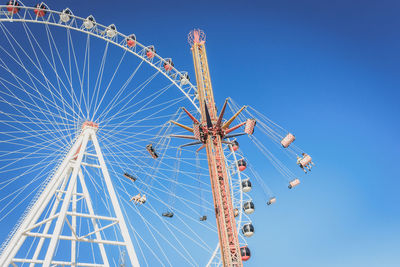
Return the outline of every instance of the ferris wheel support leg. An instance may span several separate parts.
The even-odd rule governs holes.
[[[94,133],[92,136],[92,141],[99,161],[104,178],[111,201],[115,211],[115,214],[119,222],[120,227],[122,236],[126,245],[128,255],[133,266],[138,267],[140,266],[137,257],[136,253],[134,249],[132,241],[121,210],[113,185],[100,148],[97,138]]]
[[[49,217],[51,217],[55,215],[57,209],[61,199],[62,195],[61,191],[65,191],[64,190],[66,186],[67,180],[66,178],[71,174],[71,170],[69,167],[67,170],[66,168],[66,173],[64,173],[62,177],[64,177],[63,180],[62,184],[60,188],[60,192],[58,192],[56,197],[55,202],[50,213]],[[36,261],[38,257],[42,247],[45,240],[45,238],[41,237],[35,250],[35,252],[32,259],[34,261]],[[47,222],[43,231],[43,234],[47,234],[49,229],[51,225],[51,221]],[[28,266],[33,267],[34,267],[35,263],[32,263]]]
[[[90,131],[86,131],[83,136],[83,140],[76,160],[74,164],[73,171],[69,183],[67,191],[64,197],[63,203],[60,210],[52,236],[50,242],[43,264],[43,267],[49,267],[51,263],[60,234],[65,221],[66,215],[73,192],[73,188],[74,188],[77,181],[77,176],[80,169],[79,167],[81,164],[84,152],[86,149],[90,134]]]
[[[209,261],[206,266],[206,267],[210,267],[213,262],[214,259],[215,261],[215,258],[220,249],[220,247],[219,242],[215,249]]]
[[[76,265],[76,240],[71,240],[71,267],[77,266]],[[76,196],[77,190],[77,184],[76,182],[73,189],[72,202],[72,213],[75,214],[77,210],[77,194]],[[77,233],[76,228],[76,221],[77,217],[73,215],[72,214],[71,223],[71,227],[73,232]],[[79,175],[80,173],[82,171],[79,171]]]
[[[29,213],[20,226],[1,255],[0,258],[0,266],[9,266],[13,258],[26,238],[24,234],[25,229],[27,229],[31,223],[37,221],[53,195],[56,193],[56,189],[62,181],[62,175],[68,166],[70,160],[80,145],[83,137],[79,135],[79,137],[69,152],[57,171],[36,202],[33,206]]]
[[[84,196],[89,212],[90,215],[94,217],[95,215],[90,196],[88,190],[86,186],[85,180],[82,173],[82,169],[79,172],[79,178]],[[105,266],[109,266],[109,264],[106,252],[103,244],[99,243],[100,252],[102,257],[103,263]],[[96,220],[92,217],[92,222],[94,227],[96,238],[96,239],[101,241],[102,240],[98,225],[97,224]]]

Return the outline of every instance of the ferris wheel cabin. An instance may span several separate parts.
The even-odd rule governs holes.
[[[250,191],[251,191],[252,187],[252,185],[249,179],[242,181],[242,191],[246,193]]]
[[[117,34],[116,26],[113,24],[110,25],[106,28],[105,33],[107,37],[112,38],[116,36]]]
[[[174,66],[174,64],[171,58],[167,58],[169,59],[166,59],[163,65],[164,68],[166,72],[168,72],[172,70]]]
[[[11,14],[16,14],[18,13],[20,9],[19,6],[20,6],[18,2],[14,0],[9,0],[11,1],[8,1],[6,5],[7,5],[7,11]]]
[[[251,200],[246,202],[243,205],[243,210],[246,214],[250,214],[254,213],[255,209],[254,203]]]
[[[65,23],[69,22],[71,18],[72,12],[67,8],[65,9],[64,9],[60,15],[60,20]]]
[[[136,46],[136,36],[133,34],[129,35],[129,36],[126,41],[127,41],[127,46],[131,48]]]
[[[244,171],[246,169],[247,165],[246,161],[243,159],[241,159],[237,161],[237,164],[239,171]]]
[[[230,143],[232,143],[231,146],[231,150],[233,151],[237,151],[239,148],[239,144],[237,140],[235,140]]]
[[[45,16],[47,12],[46,10],[47,8],[45,4],[41,3],[40,4],[36,4],[35,6],[34,13],[35,13],[37,17],[43,17]]]
[[[251,255],[250,250],[248,247],[249,246],[242,246],[241,248],[240,246],[241,257],[242,261],[246,261],[250,259]]]
[[[254,232],[254,225],[253,227],[252,223],[247,223],[243,225],[241,230],[244,236],[249,237],[253,236]]]
[[[183,86],[181,85],[185,85],[189,84],[190,80],[189,76],[185,71],[180,77],[180,85]]]
[[[146,47],[145,52],[147,58],[150,59],[154,58],[156,51],[153,45]]]

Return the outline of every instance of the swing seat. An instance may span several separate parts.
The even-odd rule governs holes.
[[[200,221],[206,221],[207,220],[207,216],[206,215],[202,215],[204,216],[200,217]]]
[[[171,218],[175,215],[174,214],[173,212],[166,212],[162,213],[162,216],[165,217]]]
[[[159,158],[158,157],[158,155],[155,150],[152,144],[148,144],[146,147],[147,150],[151,156],[155,159]]]
[[[135,182],[137,178],[136,178],[128,173],[124,173],[124,177],[125,177],[133,181],[134,182]]]

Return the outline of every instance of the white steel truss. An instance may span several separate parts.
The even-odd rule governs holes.
[[[51,265],[74,266],[111,266],[104,245],[112,245],[125,247],[132,266],[139,266],[139,264],[128,229],[126,224],[105,162],[96,136],[97,126],[92,123],[84,123],[82,131],[69,151],[63,161],[18,229],[0,256],[0,266],[17,266],[23,263],[29,263],[31,267],[37,264],[47,267]],[[115,216],[102,216],[96,215],[86,183],[82,166],[100,168]],[[77,242],[88,242],[97,244],[101,255],[102,263],[77,262]],[[21,247],[28,237],[34,237],[38,239],[33,256],[29,258],[17,258],[16,256]],[[61,240],[70,240],[70,261],[63,261],[53,260],[56,250],[63,248],[58,247]],[[91,222],[94,230],[85,234],[80,234],[77,223],[77,218],[88,218]],[[112,227],[119,231],[123,241],[105,239],[101,232]],[[89,155],[95,158],[98,164],[86,164],[83,160],[90,141],[96,153]],[[89,213],[77,212],[77,205],[78,201],[85,201]],[[63,235],[63,226],[70,229],[71,235]],[[43,217],[46,206],[49,212]],[[79,183],[82,192],[77,191]],[[99,226],[99,221],[104,222]],[[40,255],[45,255],[40,259]]]

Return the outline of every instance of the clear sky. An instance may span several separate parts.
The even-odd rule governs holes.
[[[267,208],[260,205],[253,217],[257,233],[248,242],[254,256],[244,266],[305,266],[309,267],[332,266],[400,266],[400,196],[398,192],[400,178],[397,161],[400,146],[396,140],[399,132],[400,63],[400,1],[328,1],[324,0],[238,1],[76,1],[48,1],[51,9],[60,10],[68,6],[76,15],[84,17],[92,13],[97,21],[105,25],[115,23],[121,33],[134,33],[142,44],[154,44],[160,56],[173,58],[177,69],[186,70],[194,77],[191,56],[186,34],[194,27],[203,29],[207,35],[207,50],[216,101],[221,104],[228,95],[241,104],[249,104],[297,135],[297,144],[312,155],[317,165],[310,176],[295,191],[289,191],[283,184],[273,189],[279,200],[276,205]],[[265,173],[265,180],[268,185],[269,174]],[[27,5],[34,4],[31,0],[23,2]]]

